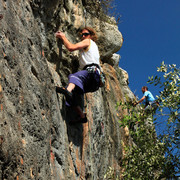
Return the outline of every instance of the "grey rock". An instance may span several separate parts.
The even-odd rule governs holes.
[[[85,8],[82,1],[35,0],[27,1],[15,1],[8,0],[0,2],[0,12],[3,16],[0,21],[0,132],[0,177],[3,179],[40,179],[44,180],[55,179],[102,179],[110,166],[114,168],[115,173],[120,177],[120,161],[123,156],[123,149],[125,145],[130,143],[129,139],[125,134],[125,130],[119,127],[118,121],[124,113],[121,107],[115,108],[117,101],[124,101],[124,96],[130,92],[122,89],[128,88],[125,78],[120,76],[118,71],[111,64],[108,60],[122,45],[122,36],[117,27],[114,23],[107,22],[103,22],[91,14],[85,12]],[[77,42],[78,30],[84,25],[90,25],[96,29],[98,33],[102,62],[107,62],[102,66],[107,77],[106,87],[103,88],[94,93],[89,93],[85,95],[84,111],[88,114],[88,123],[83,125],[81,124],[70,126],[68,122],[77,116],[75,112],[65,106],[65,98],[61,95],[55,93],[55,85],[66,85],[67,83],[69,74],[78,70],[78,56],[77,52],[71,53],[64,48],[61,41],[57,41],[54,34],[57,30],[61,30],[65,32],[70,41]],[[117,65],[117,60],[113,60],[113,65]]]

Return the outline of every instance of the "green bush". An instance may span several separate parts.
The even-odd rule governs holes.
[[[154,112],[145,112],[142,107],[134,107],[130,104],[126,103],[127,104],[118,103],[118,106],[127,109],[128,113],[120,122],[120,126],[124,127],[127,126],[130,131],[130,136],[132,137],[134,144],[130,147],[126,147],[126,153],[122,163],[124,170],[123,177],[127,180],[134,179],[138,180],[157,179],[166,179],[170,178],[175,177],[178,172],[180,172],[180,155],[179,150],[180,138],[180,131],[178,127],[180,126],[180,116],[179,112],[180,102],[180,70],[174,65],[165,65],[163,61],[157,71],[164,74],[161,76],[150,77],[148,82],[156,86],[160,86],[161,91],[159,96],[157,96],[160,105],[156,113],[158,116],[158,120],[153,117]],[[164,122],[166,123],[165,130],[161,135],[157,136],[154,125],[159,126],[158,121],[159,117],[163,117]]]

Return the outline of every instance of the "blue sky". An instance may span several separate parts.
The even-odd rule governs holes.
[[[140,98],[142,97],[141,86],[147,85],[149,89],[153,94],[154,96],[159,95],[159,89],[153,85],[147,84],[148,77],[158,75],[157,69],[163,60],[167,64],[175,64],[180,68],[180,0],[148,0],[150,1],[142,0],[114,0],[116,7],[117,11],[121,16],[120,22],[118,26],[120,31],[123,35],[124,41],[122,48],[117,53],[121,55],[119,66],[128,72],[129,76],[129,86],[132,92]],[[160,134],[163,128],[161,123],[161,126],[156,127],[157,133]],[[159,119],[158,122],[163,121]]]
[[[143,85],[147,85],[149,89],[155,96],[158,94],[159,90],[152,85],[147,84],[148,76],[157,75],[157,66],[158,68],[163,60],[167,64],[176,64],[178,68],[180,65],[180,0],[152,0],[148,1],[142,0],[114,0],[116,7],[116,11],[121,15],[120,22],[118,26],[120,31],[123,35],[124,41],[122,48],[118,52],[121,56],[119,66],[128,72],[129,76],[129,87],[140,99],[142,95],[141,88]]]

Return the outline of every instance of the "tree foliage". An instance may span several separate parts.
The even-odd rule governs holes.
[[[148,83],[153,84],[161,89],[160,93],[161,94],[157,96],[157,98],[160,103],[158,114],[159,112],[158,117],[162,117],[162,120],[165,127],[163,131],[160,135],[159,137],[161,140],[165,145],[167,150],[166,153],[166,157],[167,161],[171,161],[171,162],[175,169],[174,168],[175,173],[180,173],[180,69],[176,67],[175,63],[171,65],[166,65],[163,61],[160,67],[157,68],[157,70],[160,74],[159,76],[151,77],[150,77]],[[155,121],[157,122],[157,126],[161,126],[162,122]]]
[[[93,16],[99,18],[101,20],[106,22],[118,24],[120,20],[120,16],[121,17],[116,9],[116,6],[114,0],[96,0],[90,1],[86,0],[82,0],[82,3],[85,8],[85,11],[89,13]],[[116,18],[116,22],[115,20]],[[112,18],[113,17],[115,18]]]
[[[95,0],[91,1],[87,0],[83,0],[82,3],[84,7],[85,7],[88,12],[94,16],[97,16],[98,17],[102,15],[102,14],[107,15],[109,15],[110,11],[112,10],[114,6],[113,7],[114,0]]]
[[[123,160],[124,174],[123,173],[124,179],[137,179],[141,180],[150,179],[160,179],[164,178],[166,179],[170,178],[175,177],[178,172],[180,172],[180,152],[179,154],[180,146],[180,142],[179,138],[180,132],[180,116],[179,112],[180,100],[180,91],[179,87],[180,83],[180,70],[174,65],[165,65],[163,61],[161,65],[157,70],[158,72],[164,74],[158,76],[150,77],[148,82],[160,88],[160,94],[157,98],[160,104],[155,116],[153,111],[146,112],[142,107],[134,107],[130,104],[126,103],[126,104],[119,103],[123,108],[127,109],[128,113],[120,122],[120,125],[124,127],[128,126],[132,138],[134,143],[131,147],[126,147],[126,154]],[[160,135],[157,136],[156,133],[154,123],[157,127],[163,125],[158,121],[162,117],[164,126]]]
[[[105,14],[109,14],[110,12],[114,7],[113,2],[114,4],[114,0],[100,0],[101,5],[102,9]]]
[[[152,114],[148,112],[149,113],[145,113],[142,107],[135,108],[130,104],[125,104],[119,104],[124,108],[128,110],[128,115],[124,116],[123,120],[121,121],[120,122],[120,126],[124,127],[126,126],[129,128],[131,137],[132,137],[133,141],[134,144],[130,147],[126,147],[125,149],[126,153],[122,163],[124,169],[123,178],[129,180],[134,179],[139,180],[154,179],[158,179],[163,176],[162,171],[162,167],[165,163],[165,148],[163,143],[158,140],[156,134],[154,126],[152,120]]]

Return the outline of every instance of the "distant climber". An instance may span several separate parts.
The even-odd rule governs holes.
[[[147,86],[143,86],[142,89],[143,96],[138,102],[134,103],[134,107],[135,106],[140,103],[144,101],[145,99],[145,108],[143,109],[148,110],[154,109],[152,110],[158,109],[156,108],[160,105],[159,104],[155,99],[151,92],[147,90],[149,89],[148,88]]]
[[[76,98],[76,94],[80,94],[82,95],[85,93],[90,92],[94,92],[99,89],[100,83],[100,64],[99,59],[100,57],[98,48],[95,42],[97,39],[97,35],[94,29],[93,29],[89,27],[84,27],[80,32],[81,37],[81,41],[75,44],[72,43],[68,40],[63,32],[59,31],[55,34],[56,38],[60,38],[65,46],[69,51],[73,51],[78,50],[80,51],[80,57],[79,62],[81,70],[73,74],[69,74],[69,80],[68,84],[66,88],[62,87],[56,87],[56,91],[57,93],[61,93],[65,95],[67,103],[75,109],[79,116],[79,118],[71,122],[76,123],[86,123],[87,119],[86,115],[78,104]]]

